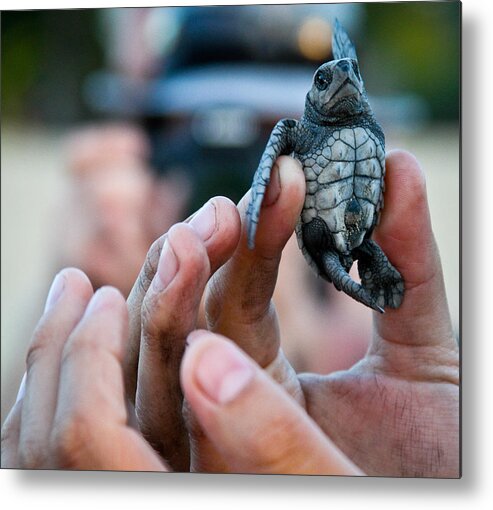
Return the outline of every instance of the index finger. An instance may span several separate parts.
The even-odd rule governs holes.
[[[250,199],[250,191],[243,197],[238,206],[242,222],[242,235],[236,251],[233,256],[216,274],[209,283],[206,301],[207,320],[211,330],[234,339],[237,344],[263,367],[269,365],[277,356],[280,345],[280,338],[276,312],[272,302],[272,298],[277,280],[279,266],[283,249],[293,233],[301,211],[305,194],[305,179],[300,163],[291,157],[280,156],[273,167],[269,184],[263,202],[253,250],[247,247],[247,206]]]
[[[167,237],[167,232],[152,244],[149,250],[144,264],[127,300],[127,305],[129,312],[129,341],[124,366],[125,385],[128,398],[134,403],[137,384],[137,375],[141,334],[141,309],[144,298],[155,275],[162,248]],[[238,242],[240,233],[240,221],[236,207],[230,200],[224,197],[215,197],[209,202],[214,206],[216,223],[211,235],[203,240],[211,266],[211,274],[230,257]],[[193,226],[194,215],[185,221]]]

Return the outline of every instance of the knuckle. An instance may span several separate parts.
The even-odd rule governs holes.
[[[148,299],[147,295],[143,302],[142,301],[141,310],[142,340],[145,340],[149,338],[159,340],[167,331],[166,324],[163,324],[163,317],[158,313],[159,309],[156,305],[155,301]]]
[[[183,354],[185,337],[192,327],[179,313],[168,315],[166,324],[158,322],[153,315],[152,311],[146,310],[146,306],[143,302],[143,308],[142,315],[149,317],[143,320],[143,325],[142,344],[149,353],[159,356],[160,362],[165,365],[179,366]]]
[[[16,465],[8,465],[6,459],[16,454],[15,451],[18,439],[18,430],[8,417],[1,430],[1,460],[2,458],[1,466],[2,468],[7,467],[16,467]]]
[[[79,411],[73,411],[69,417],[65,417],[62,423],[58,424],[54,427],[50,441],[52,451],[58,465],[62,468],[72,469],[80,467],[83,461],[87,456],[87,445],[91,445],[91,424],[86,414]]]
[[[10,423],[6,422],[4,425],[1,429],[1,442],[2,448],[11,441],[14,437],[14,433],[13,428]]]
[[[141,307],[141,321],[142,329],[146,331],[151,330],[155,327],[153,321],[155,313],[154,312],[154,303],[149,300],[147,295],[142,302]]]
[[[47,328],[43,327],[43,324],[39,324],[35,331],[31,342],[28,348],[26,359],[26,364],[28,371],[41,358],[42,358],[51,347],[52,343],[52,337],[50,333]]]
[[[274,303],[270,299],[266,301],[262,301],[252,298],[245,297],[245,298],[241,303],[241,310],[244,324],[249,325],[257,325],[263,323],[266,319],[271,320],[275,320],[276,315]]]
[[[205,308],[207,322],[210,327],[219,324],[222,320],[230,315],[235,317],[235,322],[245,326],[257,325],[267,320],[275,320],[276,315],[275,306],[272,300],[272,293],[270,287],[270,283],[263,277],[262,273],[255,270],[252,273],[252,277],[243,282],[243,292],[239,295],[234,296],[230,288],[221,281],[219,277],[214,276],[209,282],[206,289]]]
[[[143,337],[150,337],[158,341],[183,329],[185,310],[184,306],[179,311],[166,307],[160,306],[159,300],[149,299],[147,295],[141,306],[141,321]]]
[[[271,312],[272,304],[271,300],[274,290],[277,275],[279,260],[275,259],[263,260],[251,268],[247,276],[243,281],[243,291],[239,297],[239,306],[241,315],[246,322],[253,323],[260,321]]]
[[[153,242],[147,253],[145,261],[141,272],[139,275],[139,284],[142,290],[146,292],[156,272],[159,259],[164,242],[165,236],[163,236]]]

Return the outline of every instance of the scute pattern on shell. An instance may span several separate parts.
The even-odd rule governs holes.
[[[308,153],[309,157],[293,153],[295,157],[302,163],[307,185],[306,197],[300,219],[296,229],[298,244],[308,262],[316,271],[321,272],[303,244],[302,233],[302,223],[308,223],[317,216],[324,220],[333,236],[337,248],[341,253],[348,252],[356,246],[347,246],[347,227],[345,221],[346,204],[353,196],[357,198],[363,210],[364,223],[362,225],[362,234],[371,229],[378,221],[379,213],[383,203],[383,185],[385,173],[385,154],[378,137],[365,127],[354,127],[334,131],[323,145]]]

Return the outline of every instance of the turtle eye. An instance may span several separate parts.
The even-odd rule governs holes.
[[[329,83],[329,79],[323,71],[320,71],[315,75],[314,82],[316,86],[319,90],[324,90],[328,87]]]

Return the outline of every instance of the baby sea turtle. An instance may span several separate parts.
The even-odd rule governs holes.
[[[306,196],[301,216],[296,227],[298,244],[311,267],[321,276],[358,301],[383,313],[384,307],[397,308],[403,299],[404,284],[401,276],[378,245],[369,238],[378,222],[383,203],[385,164],[385,144],[384,135],[371,110],[359,68],[355,48],[341,24],[335,20],[332,45],[334,60],[320,66],[314,76],[312,87],[306,97],[304,114],[300,121],[289,119],[280,120],[273,129],[253,180],[251,199],[247,212],[248,246],[253,249],[256,230],[262,202],[274,162],[282,154],[291,155],[302,163],[306,181]],[[348,272],[357,259],[361,285],[351,279]]]

